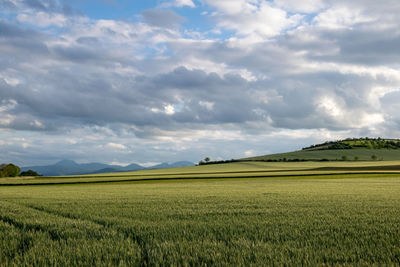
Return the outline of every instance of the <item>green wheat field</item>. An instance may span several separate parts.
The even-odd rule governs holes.
[[[398,266],[400,262],[400,161],[383,161],[361,162],[245,162],[148,171],[82,176],[22,178],[3,178],[0,182],[0,266],[93,266],[151,266],[192,265],[199,266],[222,265],[238,266],[289,265],[375,265]]]

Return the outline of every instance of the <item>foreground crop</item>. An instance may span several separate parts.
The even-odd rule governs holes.
[[[257,179],[151,182],[109,184],[0,187],[0,265],[183,265],[187,264],[198,265],[222,264],[226,265],[319,264],[377,264],[400,265],[400,178],[387,178],[349,179],[338,176],[337,179]]]

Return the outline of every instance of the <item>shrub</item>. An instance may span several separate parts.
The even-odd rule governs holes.
[[[42,176],[36,172],[32,170],[27,170],[29,171],[25,171],[21,172],[20,176]]]

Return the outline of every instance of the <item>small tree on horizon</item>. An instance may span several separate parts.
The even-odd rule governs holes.
[[[15,165],[10,163],[11,164],[2,164],[0,167],[0,177],[16,177],[18,176],[20,172],[20,168],[19,167]]]
[[[20,176],[42,176],[36,172],[32,170],[26,170],[28,171],[24,171],[20,173]]]

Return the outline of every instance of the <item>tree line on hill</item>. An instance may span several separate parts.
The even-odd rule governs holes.
[[[371,138],[365,137],[367,138],[348,138],[343,140],[333,141],[328,141],[324,143],[320,144],[312,145],[308,147],[303,148],[302,150],[322,150],[353,149],[361,148],[372,149],[400,149],[400,139],[384,139],[379,137],[377,138]]]
[[[242,160],[238,159],[224,160],[211,161],[209,157],[207,157],[203,160],[202,160],[197,164],[198,166],[203,165],[221,164],[239,162],[249,161],[264,162],[310,162],[310,161],[314,162],[321,161],[319,162],[334,161],[357,161],[361,159],[357,156],[355,156],[351,160],[348,156],[344,155],[340,158],[330,159],[325,158],[317,159],[295,158],[285,158],[287,157],[279,158],[260,159]],[[374,154],[372,155],[371,156],[371,160],[375,161],[379,159],[377,158],[379,157]],[[379,160],[383,160],[383,158],[380,158]]]
[[[239,160],[232,159],[230,160],[226,160],[210,161],[212,160],[208,157],[207,157],[203,160],[199,161],[198,165],[202,165],[219,164],[230,163],[235,162],[239,162]]]
[[[289,158],[283,157],[285,158],[271,159],[263,159],[251,160],[249,161],[268,162],[297,162],[316,161],[339,161],[337,158],[336,160],[322,159],[318,160],[314,159],[305,159],[293,158]],[[211,161],[208,157],[203,160],[199,161],[200,162],[196,165],[204,165],[221,164],[230,163],[247,161],[245,160],[236,159],[226,160],[221,160]]]
[[[36,172],[32,170],[26,170],[28,171],[19,172],[21,171],[20,167],[17,166],[11,163],[9,164],[1,164],[0,167],[0,178],[5,177],[9,177],[28,176],[41,176]]]

